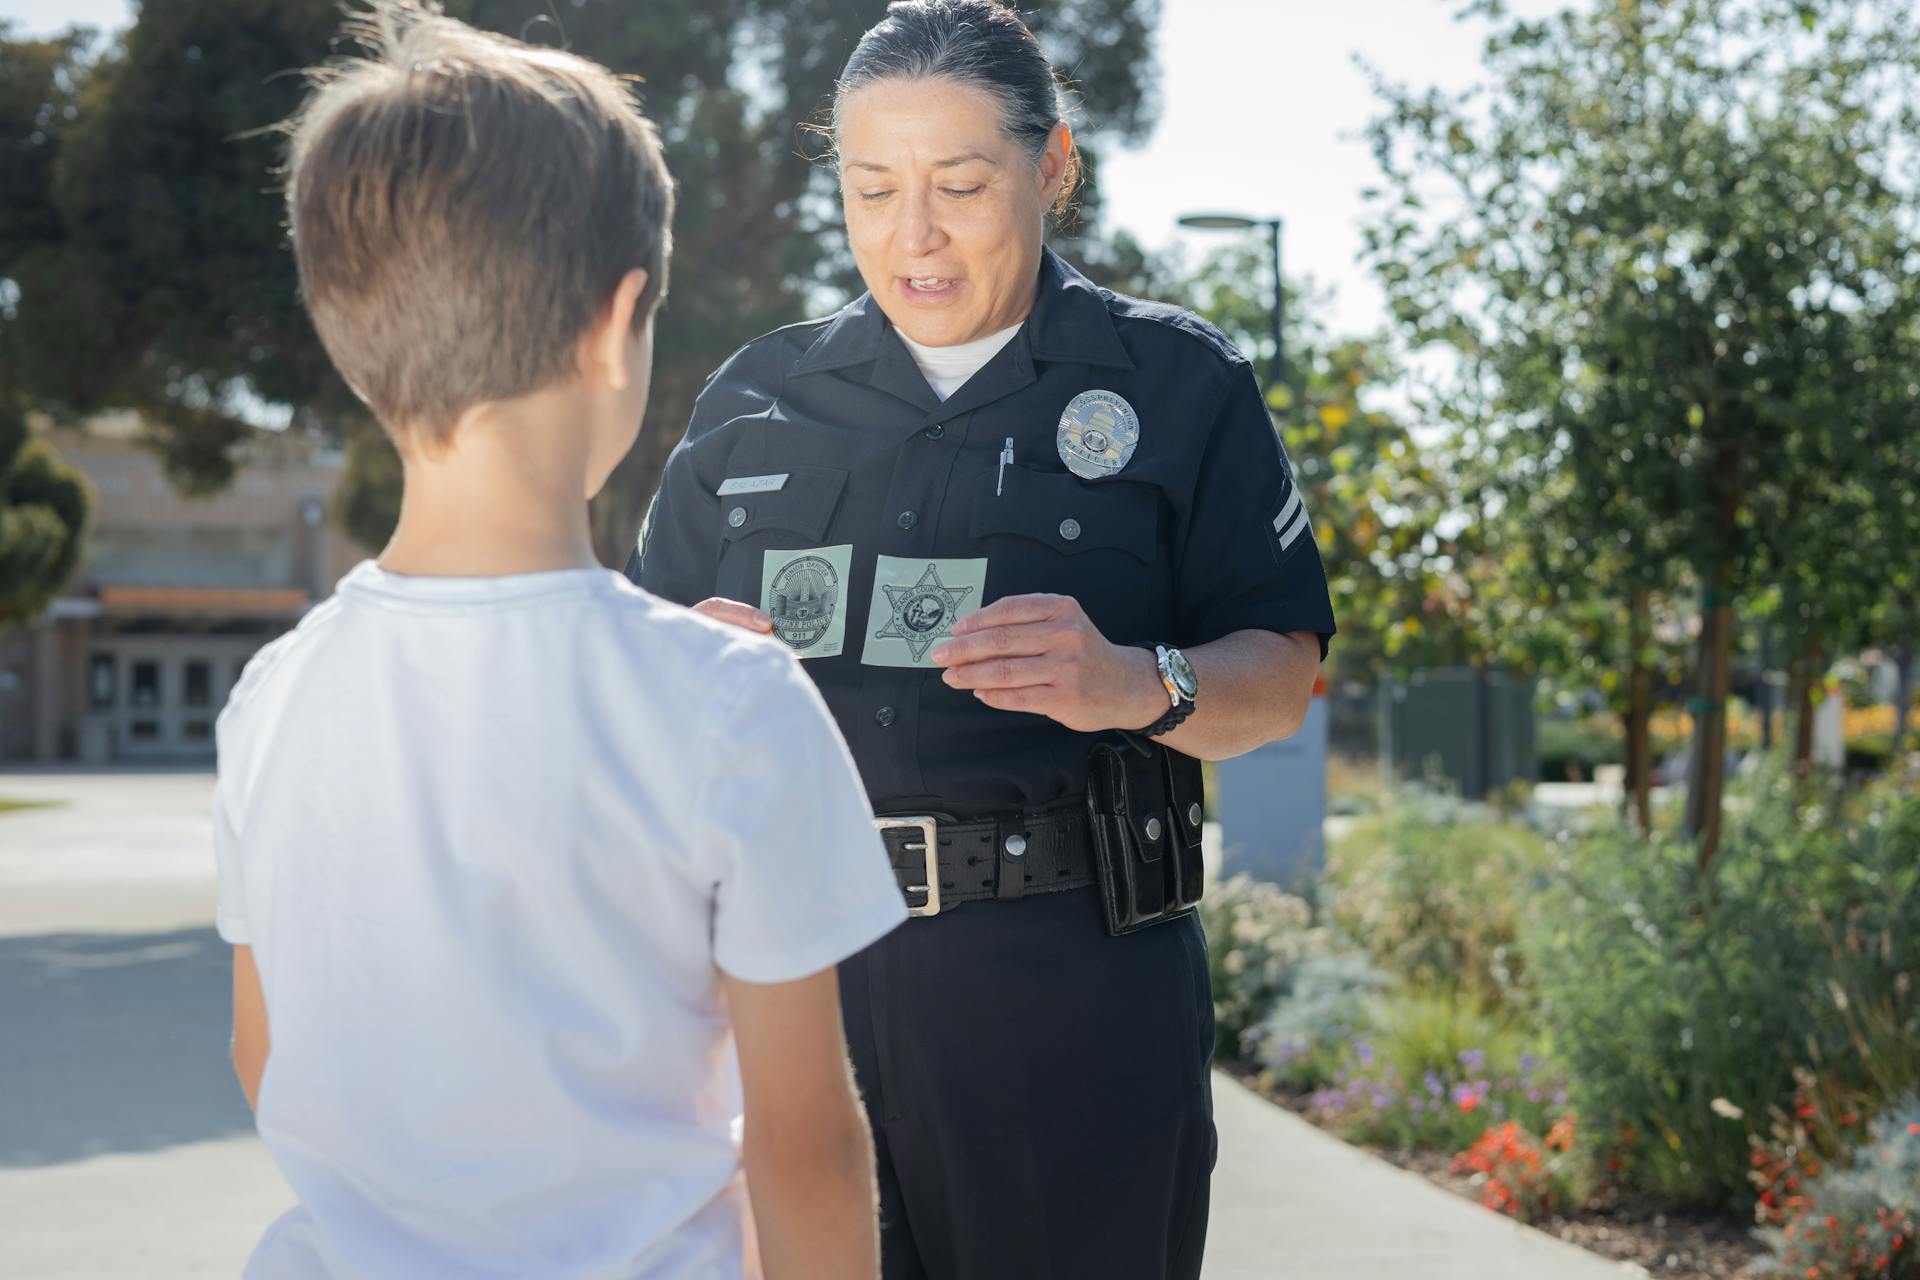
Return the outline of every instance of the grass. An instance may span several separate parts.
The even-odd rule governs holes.
[[[0,797],[0,814],[16,811],[56,807],[62,802],[55,801],[33,800],[23,800]]]

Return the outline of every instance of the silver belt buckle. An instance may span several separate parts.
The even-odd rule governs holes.
[[[906,893],[926,893],[926,900],[921,906],[915,906],[908,902],[909,917],[927,917],[939,914],[941,910],[941,899],[938,871],[937,838],[937,820],[931,816],[909,816],[905,817],[879,817],[874,820],[875,829],[881,831],[900,828],[915,829],[922,833],[920,844],[908,843],[902,846],[910,851],[919,848],[924,852],[926,884],[922,885],[905,885]]]

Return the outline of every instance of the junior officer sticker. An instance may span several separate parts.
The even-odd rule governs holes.
[[[930,667],[929,652],[936,643],[951,636],[954,623],[982,607],[988,561],[984,559],[908,559],[880,556],[876,560],[875,581],[862,663],[875,666]]]
[[[767,551],[763,567],[762,605],[772,621],[775,634],[803,658],[833,657],[843,652],[846,621],[843,605],[852,549],[850,545],[793,551]]]
[[[1139,438],[1139,418],[1130,404],[1119,394],[1105,390],[1090,390],[1074,396],[1061,415],[1056,438],[1059,455],[1070,472],[1084,479],[1093,480],[1115,475],[1131,461]]]

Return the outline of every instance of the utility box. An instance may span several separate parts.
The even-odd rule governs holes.
[[[1454,785],[1465,798],[1481,799],[1515,781],[1534,782],[1538,775],[1534,728],[1534,680],[1499,671],[1468,667],[1417,672],[1404,681],[1383,683],[1380,690],[1380,738],[1382,755],[1394,776],[1418,781],[1436,776]]]
[[[1319,878],[1325,861],[1326,782],[1329,732],[1329,712],[1324,679],[1317,683],[1305,722],[1292,737],[1216,764],[1217,810],[1221,828],[1222,878],[1243,873],[1292,891],[1304,890]]]

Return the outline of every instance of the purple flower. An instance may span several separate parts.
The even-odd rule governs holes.
[[[1485,1054],[1483,1050],[1471,1049],[1461,1051],[1458,1056],[1460,1063],[1466,1067],[1470,1073],[1477,1073],[1483,1069],[1485,1064]]]
[[[1532,1073],[1538,1065],[1537,1060],[1533,1054],[1529,1052],[1522,1055],[1519,1061],[1519,1070],[1524,1075]]]
[[[1568,1099],[1568,1094],[1566,1090],[1562,1089],[1555,1092],[1553,1096],[1553,1102],[1555,1106],[1565,1106]]]
[[[1445,1088],[1443,1081],[1436,1071],[1429,1069],[1425,1074],[1424,1081],[1426,1089],[1430,1096],[1437,1098],[1444,1096]]]
[[[1373,1064],[1374,1056],[1374,1050],[1370,1043],[1363,1041],[1355,1042],[1355,1053],[1362,1067],[1369,1067]]]
[[[1526,1092],[1526,1097],[1528,1102],[1536,1104],[1542,1100],[1542,1094],[1540,1090],[1536,1088],[1529,1088]]]

